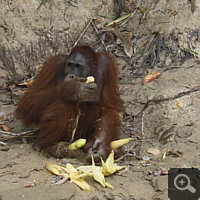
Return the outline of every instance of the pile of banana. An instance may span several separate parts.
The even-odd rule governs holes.
[[[47,170],[56,175],[62,177],[62,183],[70,179],[70,180],[82,189],[86,191],[91,191],[91,186],[85,181],[85,177],[93,177],[95,181],[99,183],[104,187],[106,187],[112,189],[112,185],[105,180],[105,176],[108,176],[126,167],[127,166],[117,166],[114,162],[114,151],[112,150],[112,151],[106,161],[105,163],[101,157],[101,162],[102,166],[96,166],[93,157],[92,158],[92,165],[85,166],[81,166],[77,168],[76,168],[71,164],[69,163],[64,167],[58,165],[52,164],[47,162],[46,165]],[[85,146],[86,140],[84,139],[79,139],[74,142],[68,146],[69,149],[74,151]],[[124,145],[134,139],[132,138],[124,138],[126,139],[122,139],[111,142],[111,148],[116,149],[123,145]]]

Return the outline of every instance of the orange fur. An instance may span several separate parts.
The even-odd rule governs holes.
[[[107,157],[111,150],[109,145],[111,141],[119,139],[119,128],[121,124],[118,115],[119,112],[123,112],[124,110],[118,90],[118,79],[116,63],[110,55],[104,52],[95,53],[91,47],[83,45],[75,47],[72,51],[70,55],[59,55],[49,58],[44,64],[43,68],[36,78],[33,84],[20,100],[16,112],[17,116],[22,119],[25,125],[37,125],[40,129],[37,139],[38,145],[48,152],[53,154],[58,157],[70,157],[74,156],[74,153],[66,152],[66,145],[57,146],[59,142],[70,142],[75,125],[76,118],[80,113],[80,115],[74,138],[75,140],[81,138],[86,138],[87,142],[85,149],[87,150],[92,149],[89,154],[95,154],[94,149],[97,149],[97,157]],[[68,57],[75,52],[79,52],[82,54],[89,64],[90,70],[90,75],[94,77],[97,88],[90,98],[84,102],[79,102],[78,95],[80,92],[80,82],[74,80],[64,81],[65,76],[64,73]],[[60,151],[58,154],[58,146]]]

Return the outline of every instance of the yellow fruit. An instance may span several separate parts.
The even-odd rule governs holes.
[[[113,141],[110,143],[111,149],[116,149],[124,145],[133,140],[135,139],[131,138],[124,138],[126,139],[122,139],[114,141]]]
[[[88,76],[86,82],[86,83],[90,84],[88,83],[93,83],[95,80],[93,76]]]
[[[77,140],[68,146],[68,150],[69,149],[74,151],[80,148],[84,147],[85,143],[86,143],[86,139],[79,139]]]

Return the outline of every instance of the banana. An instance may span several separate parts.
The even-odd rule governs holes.
[[[84,147],[85,143],[86,143],[86,139],[79,139],[69,145],[68,148],[69,149],[74,151],[80,148]]]
[[[124,138],[126,139],[122,139],[114,141],[113,141],[110,143],[111,149],[116,149],[124,145],[133,140],[135,139],[131,138]]]
[[[88,76],[86,82],[86,83],[90,84],[88,83],[93,83],[95,80],[93,76]]]

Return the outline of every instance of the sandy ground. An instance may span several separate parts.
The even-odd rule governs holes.
[[[200,63],[194,55],[188,52],[184,47],[198,51],[198,21],[200,14],[200,5],[198,1],[192,9],[191,2],[186,0],[168,1],[162,0],[146,2],[140,1],[139,7],[146,10],[144,16],[139,11],[123,26],[119,28],[123,33],[133,32],[132,44],[135,50],[139,48],[146,39],[148,43],[138,53],[133,55],[131,59],[126,56],[121,45],[118,41],[108,46],[110,53],[114,55],[119,64],[120,91],[126,110],[123,126],[123,133],[121,137],[133,137],[134,141],[124,147],[124,158],[117,161],[118,165],[127,165],[126,170],[122,173],[117,173],[105,179],[115,188],[113,190],[102,187],[92,179],[86,179],[92,188],[91,192],[83,191],[74,184],[68,181],[60,185],[51,184],[55,176],[46,171],[45,164],[47,162],[64,166],[69,162],[76,167],[86,164],[83,158],[84,154],[80,152],[80,159],[56,159],[33,147],[34,139],[30,137],[5,140],[5,135],[0,132],[0,140],[8,145],[1,145],[0,158],[0,199],[6,200],[17,199],[39,200],[47,199],[51,200],[86,199],[96,200],[101,199],[111,199],[115,200],[122,199],[138,200],[167,199],[167,192],[168,175],[159,175],[171,167],[200,167],[199,151],[200,109]],[[55,37],[59,36],[55,44],[59,46],[62,40],[69,43],[58,48],[57,53],[63,49],[67,52],[83,31],[90,17],[97,17],[99,21],[97,25],[100,35],[104,33],[106,25],[112,19],[99,17],[98,15],[111,15],[113,11],[112,1],[87,1],[83,4],[79,1],[69,1],[63,2],[49,1],[37,11],[40,1],[26,1],[15,2],[9,1],[1,1],[1,9],[0,13],[3,17],[0,21],[0,34],[4,37],[0,38],[2,56],[2,45],[9,52],[3,57],[11,60],[11,53],[16,64],[12,66],[1,57],[0,64],[0,81],[2,88],[0,92],[0,122],[6,124],[13,133],[20,133],[27,130],[21,124],[20,120],[16,120],[13,116],[18,99],[21,95],[19,88],[14,88],[11,92],[2,87],[15,79],[26,78],[30,71],[50,55],[55,54],[55,50],[44,50],[39,53],[37,46],[42,36],[50,35],[54,43]],[[98,36],[91,25],[79,42],[89,44],[96,49],[101,49],[101,41],[97,40]],[[158,70],[162,76],[149,83],[143,85],[143,78],[148,74]],[[21,44],[26,45],[31,44],[36,56],[27,58],[24,52],[28,52],[22,48],[19,56]],[[159,156],[147,153],[150,148],[157,148],[160,152]],[[180,153],[176,155],[168,153],[164,160],[163,156],[167,150]],[[32,187],[24,187],[29,181],[36,184]],[[144,161],[145,157],[151,160]],[[177,14],[171,15],[176,10]],[[36,59],[37,55],[41,59]],[[173,107],[178,104],[178,108]]]

